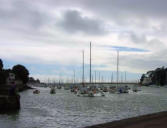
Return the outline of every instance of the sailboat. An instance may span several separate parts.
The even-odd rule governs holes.
[[[55,82],[54,80],[54,85],[53,83],[50,87],[50,94],[55,94],[56,92],[55,86]]]
[[[124,93],[128,93],[128,86],[127,85],[123,86],[120,86],[118,85],[119,81],[119,51],[117,51],[117,79],[116,86],[114,87],[110,87],[110,93],[119,93],[117,94]]]
[[[77,96],[84,96],[82,95],[86,94],[86,88],[84,84],[84,49],[82,52],[83,60],[82,69],[83,67],[82,72],[82,84],[80,88],[77,93]]]
[[[116,89],[117,87],[117,93],[128,93],[128,86],[126,85],[122,86],[118,86],[119,78],[119,51],[117,51],[117,84]]]
[[[99,90],[100,89],[96,87],[98,86],[95,86],[91,88],[90,89],[88,92],[89,97],[100,96],[105,96],[104,92]],[[92,56],[91,51],[91,41],[90,44],[90,86],[93,80],[92,73],[92,64],[91,59],[92,61],[91,54]],[[95,73],[95,79],[94,77],[95,80],[95,84],[96,82],[96,70]]]
[[[55,94],[56,92],[56,91],[55,87],[52,86],[50,90],[50,94]]]
[[[57,89],[61,89],[62,87],[60,83],[60,81],[59,79],[59,84],[57,85]]]
[[[118,83],[119,79],[119,65],[118,67],[119,63],[119,51],[117,51],[117,79],[116,86],[114,86],[110,87],[109,92],[112,93],[118,93],[119,91]]]
[[[137,92],[138,91],[137,86],[138,85],[133,85],[132,90],[133,92]]]
[[[94,97],[94,95],[92,91],[87,89],[89,88],[86,86],[85,85],[84,71],[84,51],[82,52],[83,58],[83,63],[82,68],[83,66],[82,73],[82,85],[77,93],[77,96],[90,97]]]
[[[100,96],[104,96],[106,95],[102,92],[100,92],[96,86],[91,86],[92,81],[91,68],[91,41],[90,43],[90,80],[89,78],[90,82],[89,80],[90,85],[88,86],[85,85],[84,70],[84,51],[82,52],[83,54],[83,63],[82,67],[83,65],[82,76],[82,86],[80,87],[78,93],[77,91],[77,96],[89,97]]]
[[[137,92],[142,90],[141,89],[140,86],[136,84],[137,85],[133,85],[132,90],[133,92]]]

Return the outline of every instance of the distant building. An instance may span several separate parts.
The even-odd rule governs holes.
[[[144,77],[143,81],[142,82],[143,85],[148,85],[152,83],[152,81],[150,77]]]
[[[9,73],[7,79],[6,80],[6,84],[9,85],[11,85],[14,81],[15,83],[15,74],[13,73]]]
[[[11,85],[13,82],[17,85],[22,85],[23,83],[23,81],[21,80],[16,80],[15,75],[14,73],[9,73],[7,79],[6,78],[6,83],[7,85]]]

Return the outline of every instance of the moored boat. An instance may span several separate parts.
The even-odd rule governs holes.
[[[40,91],[36,89],[36,90],[33,91],[33,94],[39,94],[40,92]]]
[[[55,87],[52,87],[50,91],[50,94],[55,94],[56,92]]]

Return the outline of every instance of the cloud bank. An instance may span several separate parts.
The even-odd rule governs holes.
[[[8,66],[15,63],[23,63],[31,69],[31,74],[43,78],[52,75],[58,76],[58,72],[64,72],[68,72],[69,77],[72,76],[73,69],[75,68],[81,72],[80,68],[82,61],[82,55],[81,51],[85,49],[85,64],[89,65],[89,42],[92,41],[92,63],[94,64],[93,71],[105,72],[104,76],[109,77],[108,74],[116,70],[116,50],[120,49],[120,70],[136,74],[136,76],[132,79],[138,79],[140,74],[158,67],[167,66],[166,59],[167,44],[166,43],[167,39],[165,33],[167,32],[166,21],[167,1],[163,0],[151,0],[147,1],[143,0],[128,0],[124,1],[120,0],[63,0],[42,0],[38,1],[28,0],[1,0],[0,5],[0,51],[0,58],[2,58]],[[41,65],[41,63],[46,66],[55,65],[56,72],[53,75],[51,72],[54,68],[48,70],[48,73],[44,73],[34,69]],[[66,71],[62,69],[70,69],[70,71]],[[40,70],[45,70],[43,66]]]

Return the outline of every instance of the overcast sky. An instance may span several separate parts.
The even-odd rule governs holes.
[[[12,68],[13,65],[18,64],[22,64],[26,66],[30,72],[30,75],[42,80],[63,78],[72,79],[74,70],[75,70],[78,78],[81,78],[82,50],[85,51],[86,78],[88,78],[89,68],[89,43],[92,42],[92,57],[93,71],[100,72],[104,79],[109,80],[113,71],[115,76],[116,66],[116,50],[120,50],[120,72],[122,72],[122,78],[124,72],[127,71],[128,80],[138,80],[141,74],[153,69],[167,65],[167,47],[166,38],[167,28],[166,24],[167,20],[167,1],[165,0],[0,0],[0,57],[3,60],[5,68]]]

